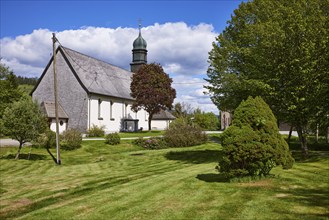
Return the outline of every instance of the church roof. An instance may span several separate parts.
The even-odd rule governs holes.
[[[94,58],[84,54],[80,53],[68,48],[60,46],[59,49],[64,55],[67,60],[71,66],[79,81],[83,86],[85,90],[89,93],[99,94],[109,96],[127,99],[133,99],[130,95],[130,88],[132,72],[123,69],[100,60]]]
[[[161,110],[160,112],[153,115],[152,120],[172,120],[176,119],[169,111],[165,110]]]
[[[46,101],[41,104],[43,110],[49,118],[56,118],[55,113],[55,104],[54,102]],[[68,116],[65,112],[60,104],[58,106],[58,118],[64,119],[68,119]]]

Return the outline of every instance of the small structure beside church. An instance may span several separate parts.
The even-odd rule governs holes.
[[[56,66],[58,90],[60,129],[61,132],[67,129],[72,128],[77,129],[84,133],[93,125],[101,126],[105,126],[105,133],[124,131],[135,131],[148,128],[148,114],[144,109],[137,112],[131,110],[133,99],[130,95],[130,91],[131,77],[133,72],[137,72],[142,65],[147,63],[147,44],[141,34],[141,30],[139,30],[139,35],[133,44],[133,57],[131,65],[131,72],[97,59],[62,46],[59,46],[56,50]],[[51,58],[32,92],[32,97],[42,104],[42,108],[48,116],[51,130],[55,130],[54,121],[54,92],[53,69],[53,58]],[[158,130],[164,130],[174,118],[169,112],[165,111],[153,116],[152,126]]]

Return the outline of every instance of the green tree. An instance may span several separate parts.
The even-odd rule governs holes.
[[[173,110],[173,115],[177,118],[188,118],[192,117],[194,111],[192,106],[188,103],[183,102],[181,103],[179,102],[175,104]]]
[[[193,122],[197,124],[204,130],[218,130],[219,126],[219,122],[218,118],[214,113],[210,112],[206,113],[207,112],[203,112],[199,109],[196,109],[194,112],[194,117]]]
[[[24,97],[19,101],[14,103],[4,111],[3,118],[1,119],[3,124],[4,130],[4,134],[9,136],[19,142],[18,150],[15,159],[19,158],[20,151],[24,143],[32,141],[37,139],[39,135],[44,132],[47,127],[47,121],[44,115],[40,110],[38,104],[32,101],[30,97]]]
[[[294,161],[289,150],[288,145],[280,134],[277,125],[275,117],[268,105],[259,97],[254,98],[250,97],[245,101],[242,101],[236,110],[232,124],[229,128],[225,130],[221,136],[221,140],[223,149],[223,156],[220,160],[219,165],[219,171],[229,178],[233,177],[252,176],[264,176],[268,175],[272,168],[277,165],[281,165],[285,168],[291,168]]]
[[[307,154],[308,150],[306,136],[309,123],[316,115],[317,120],[324,120],[329,113],[329,98],[328,94],[329,80],[329,0],[305,0],[293,1],[279,0],[275,1],[265,0],[254,0],[240,5],[235,11],[225,30],[218,36],[213,44],[213,48],[209,55],[210,66],[208,70],[208,80],[211,85],[207,87],[212,95],[212,101],[222,110],[234,110],[240,102],[250,96],[262,96],[272,109],[279,120],[290,123],[297,129],[303,153]]]
[[[131,87],[131,96],[135,99],[132,108],[133,111],[137,111],[143,109],[149,114],[148,121],[148,125],[150,131],[151,129],[151,120],[154,114],[158,113],[162,109],[164,110],[172,107],[173,100],[176,98],[176,93],[175,89],[171,87],[172,80],[169,75],[165,73],[162,67],[158,64],[153,63],[151,64],[146,64],[141,67],[137,73],[133,74],[130,89]]]
[[[0,108],[0,120],[3,115],[5,109],[12,103],[19,100],[21,98],[22,94],[18,87],[17,78],[12,71],[8,67],[1,63],[0,64],[0,99],[1,103]]]

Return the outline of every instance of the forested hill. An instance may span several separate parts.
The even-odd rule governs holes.
[[[38,78],[36,77],[31,78],[19,76],[16,76],[18,85],[34,85],[32,86],[36,85],[36,84],[38,80]]]

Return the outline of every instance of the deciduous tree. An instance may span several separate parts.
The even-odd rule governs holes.
[[[22,94],[18,87],[17,77],[14,74],[8,67],[1,63],[0,64],[0,99],[1,103],[0,108],[0,118],[1,118],[3,114],[5,109],[12,103],[19,100],[21,98]]]
[[[173,102],[176,97],[176,93],[175,89],[171,87],[172,80],[169,75],[165,73],[162,67],[158,64],[153,63],[151,64],[146,64],[141,67],[137,73],[133,74],[132,78],[131,89],[131,96],[135,99],[132,106],[132,110],[137,111],[143,109],[149,113],[148,124],[149,130],[151,130],[151,120],[154,114],[166,109],[171,108]]]
[[[329,110],[329,98],[328,94],[329,90],[329,0],[304,0],[294,1],[278,0],[274,1],[266,0],[254,0],[240,5],[235,11],[225,30],[218,36],[213,44],[213,48],[209,55],[210,66],[208,72],[210,86],[207,87],[212,95],[212,100],[222,110],[234,110],[240,102],[250,96],[262,96],[272,109],[279,120],[292,124],[297,130],[301,142],[302,150],[306,155],[308,151],[306,137],[309,121],[314,118],[328,120]]]
[[[24,143],[36,140],[41,133],[44,132],[47,127],[47,121],[44,115],[40,110],[38,104],[32,101],[30,97],[23,97],[20,101],[12,103],[4,112],[2,120],[1,118],[4,128],[4,134],[18,141],[19,145],[15,160],[18,159],[22,147]]]

